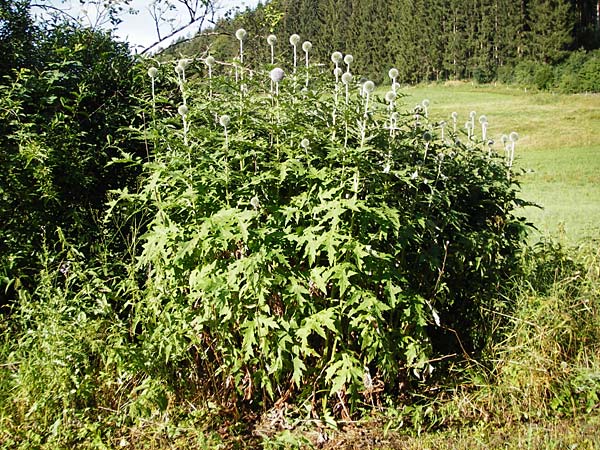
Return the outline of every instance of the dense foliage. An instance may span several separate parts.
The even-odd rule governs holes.
[[[576,49],[594,50],[600,44],[597,1],[546,0],[514,1],[508,0],[456,1],[450,2],[439,0],[432,2],[397,0],[391,1],[313,0],[273,0],[258,7],[218,23],[213,31],[231,36],[238,27],[246,28],[253,37],[248,44],[248,51],[254,55],[256,60],[265,56],[267,51],[262,42],[269,33],[286,36],[296,33],[315,44],[314,58],[323,63],[327,62],[330,53],[335,50],[353,54],[356,60],[356,69],[365,76],[376,81],[383,81],[383,74],[379,69],[381,64],[398,67],[400,72],[398,81],[409,83],[469,78],[482,82],[489,82],[498,78],[499,72],[508,73],[521,61],[549,68],[564,60],[570,51]],[[186,54],[201,54],[209,48],[216,57],[227,58],[236,54],[237,48],[226,35],[215,41],[212,37],[200,35],[193,40],[174,49],[175,55],[179,50]],[[288,56],[292,47],[285,41],[277,44],[277,51]],[[600,91],[600,85],[594,84],[592,91]]]
[[[36,254],[40,251],[44,240],[54,241],[57,227],[77,236],[77,241],[87,248],[97,241],[98,226],[107,191],[130,183],[134,174],[131,170],[107,166],[108,162],[121,151],[117,148],[126,137],[122,129],[131,123],[135,101],[131,96],[134,84],[131,72],[133,60],[126,45],[114,42],[109,34],[57,24],[44,30],[35,29],[37,38],[29,53],[21,49],[12,69],[0,80],[0,202],[0,256],[0,298],[11,295],[10,286],[22,283],[37,270]],[[128,151],[139,154],[141,147],[130,141]],[[21,39],[14,37],[11,42]]]

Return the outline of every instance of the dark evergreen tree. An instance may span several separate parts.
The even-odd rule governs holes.
[[[571,5],[565,0],[530,0],[528,10],[528,34],[526,44],[526,56],[534,61],[551,64],[559,61],[564,58],[570,45],[573,40],[572,33],[573,23],[571,11]]]

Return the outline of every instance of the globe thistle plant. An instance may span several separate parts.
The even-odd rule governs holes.
[[[482,137],[482,141],[485,142],[487,137],[487,132],[488,124],[487,119],[485,115],[483,115],[479,117],[479,122],[481,126]]]
[[[349,100],[349,85],[353,82],[353,78],[352,74],[348,71],[344,73],[343,73],[341,78],[342,82],[345,86],[345,103],[348,104]]]
[[[451,116],[453,123],[453,133],[456,134],[457,130],[458,113],[457,112],[453,112],[452,111]]]
[[[305,57],[306,77],[306,87],[308,87],[309,79],[308,68],[309,70],[309,52],[310,52],[312,48],[312,44],[310,41],[306,41],[302,43],[302,48],[305,53]]]
[[[428,118],[428,107],[430,103],[431,102],[427,99],[424,99],[421,104],[423,108],[425,118]]]
[[[225,145],[227,149],[228,147],[228,126],[230,123],[230,116],[225,114],[219,117],[219,123],[224,129]]]
[[[397,94],[392,89],[385,94],[385,99],[389,106],[388,106],[390,111],[393,111],[394,107],[395,101],[397,98]]]
[[[343,60],[347,67],[346,72],[350,72],[350,65],[353,63],[354,59],[352,55],[350,54],[346,54],[348,55],[345,55]]]
[[[519,137],[518,133],[517,133],[513,131],[509,134],[508,138],[510,151],[509,162],[508,167],[512,167],[514,160],[515,149],[515,145]]]
[[[245,29],[241,28],[236,31],[235,35],[239,42],[240,48],[240,61],[243,65],[244,60],[243,55],[243,43],[247,35],[247,33]]]
[[[274,62],[274,48],[277,41],[277,37],[273,34],[270,34],[267,38],[267,42],[270,47],[271,55],[271,63],[273,66]]]
[[[189,111],[187,106],[185,104],[178,106],[178,112],[179,114],[182,118],[184,137],[184,144],[187,145],[188,141],[187,137],[189,126],[187,120],[187,116]]]
[[[365,94],[366,99],[365,100],[365,117],[367,116],[368,112],[369,103],[370,95],[374,90],[375,89],[375,85],[373,81],[369,80],[367,80],[363,85],[363,91]]]
[[[279,92],[279,83],[283,80],[285,76],[285,72],[281,68],[277,67],[271,70],[269,75],[271,80],[275,85],[275,92],[271,91],[272,96],[273,95],[278,96]]]
[[[392,89],[395,93],[396,91],[396,80],[399,75],[399,71],[395,68],[391,68],[388,73],[389,78],[392,80]]]
[[[441,121],[439,124],[441,132],[441,139],[443,143],[445,140],[445,128],[447,124],[445,121]]]
[[[293,55],[294,73],[296,72],[297,62],[297,47],[300,41],[300,36],[297,34],[292,34],[289,39],[289,41],[293,48]]]
[[[158,75],[158,69],[155,67],[150,67],[148,70],[148,75],[151,79],[151,87],[152,99],[153,115],[155,116],[156,111],[155,88],[155,80]]]

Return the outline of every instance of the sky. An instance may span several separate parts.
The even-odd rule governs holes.
[[[126,14],[122,16],[123,21],[114,33],[117,37],[130,43],[132,47],[140,51],[155,42],[157,38],[153,20],[149,12],[149,7],[154,0],[132,0],[130,7],[138,12],[134,14]],[[77,18],[83,25],[95,25],[97,14],[95,8],[89,4],[82,7],[80,0],[48,0],[50,4],[65,10],[72,16]],[[236,8],[243,10],[247,7],[251,8],[257,5],[259,0],[216,0],[219,7],[219,14],[223,15],[226,11]],[[181,4],[176,10],[170,13],[169,18],[173,20],[173,26],[185,23],[187,14]],[[193,26],[188,28],[180,35],[175,36],[174,40],[182,35],[194,34],[198,28]],[[170,24],[165,24],[160,28],[163,36],[170,33]],[[173,4],[178,4],[177,0],[171,0]],[[162,46],[166,46],[169,42],[165,42]]]

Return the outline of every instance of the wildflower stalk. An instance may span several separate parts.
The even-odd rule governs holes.
[[[289,41],[293,48],[293,71],[294,75],[296,73],[297,63],[297,46],[300,41],[300,36],[297,34],[292,34],[289,39]]]
[[[302,48],[305,53],[305,58],[306,78],[306,88],[308,88],[309,82],[309,52],[310,52],[312,48],[312,44],[310,41],[306,41],[302,44]]]

